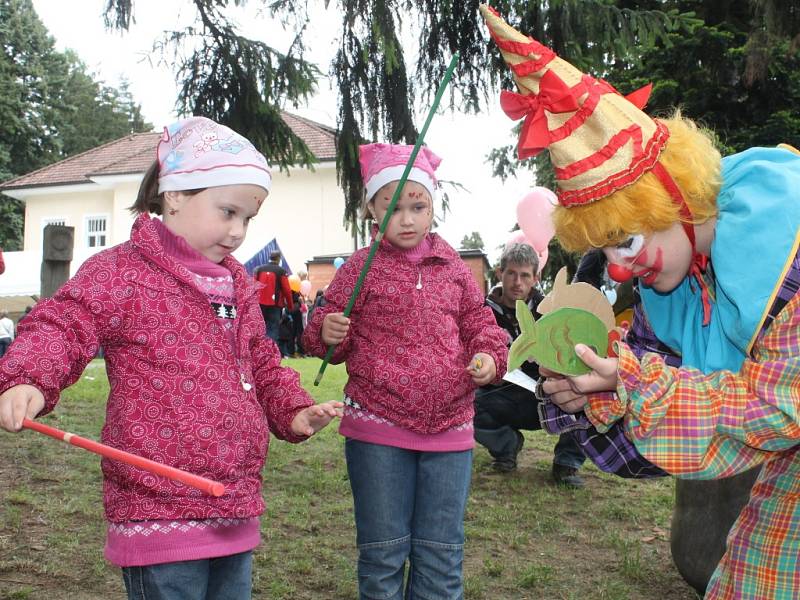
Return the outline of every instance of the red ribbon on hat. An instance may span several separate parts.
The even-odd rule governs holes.
[[[536,155],[547,147],[550,142],[550,133],[544,111],[546,110],[552,113],[564,113],[578,110],[579,106],[571,88],[554,72],[549,70],[540,79],[539,94],[524,95],[506,90],[502,91],[500,98],[501,108],[511,119],[516,120],[525,117],[518,145],[518,153],[520,160]]]

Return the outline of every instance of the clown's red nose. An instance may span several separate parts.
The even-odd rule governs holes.
[[[610,278],[617,282],[622,283],[627,281],[633,277],[633,271],[621,265],[614,263],[608,264],[608,274]]]

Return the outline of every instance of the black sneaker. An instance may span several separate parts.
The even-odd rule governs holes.
[[[491,465],[494,470],[501,473],[508,473],[517,469],[517,456],[521,450],[524,444],[524,436],[520,431],[514,430],[517,437],[517,444],[513,456],[506,456],[498,458],[495,458]]]
[[[515,458],[502,458],[500,459],[495,459],[491,464],[492,469],[497,472],[502,473],[509,473],[515,471],[517,467],[517,463]]]
[[[555,483],[561,486],[577,489],[585,487],[585,481],[578,473],[578,469],[554,463],[552,464],[552,476]]]

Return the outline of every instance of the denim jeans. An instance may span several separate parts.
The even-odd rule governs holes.
[[[358,553],[359,600],[461,600],[463,596],[462,570],[464,537],[464,515],[469,489],[472,464],[472,451],[448,452],[429,452],[409,450],[346,439],[345,452],[354,503]],[[404,586],[406,560],[409,564],[408,576]]]
[[[532,392],[514,384],[505,383],[500,386],[480,388],[476,391],[474,425],[476,433],[476,440],[486,446],[493,458],[501,459],[513,454],[517,444],[516,430],[541,430],[538,412],[538,402]],[[560,434],[554,449],[553,464],[579,469],[587,458],[571,434]]]
[[[252,551],[216,558],[176,562],[138,567],[126,567],[122,569],[124,581],[129,600],[246,600],[251,598],[252,576]]]

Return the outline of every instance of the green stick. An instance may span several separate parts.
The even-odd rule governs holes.
[[[443,79],[439,86],[423,127],[420,132],[410,156],[380,226],[379,231],[372,243],[366,260],[350,298],[344,310],[343,315],[348,318],[371,265],[374,256],[383,237],[387,226],[423,141],[426,133],[446,88],[452,76],[459,57],[458,51],[453,56]],[[335,345],[329,345],[327,351],[314,382],[315,387],[319,385],[325,370],[335,350]]]

